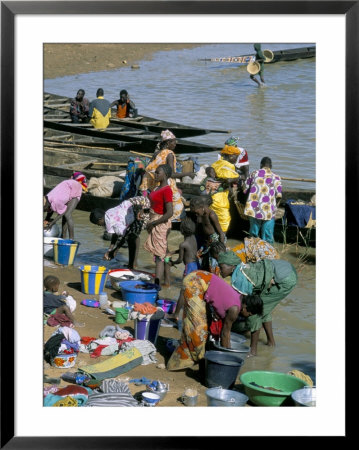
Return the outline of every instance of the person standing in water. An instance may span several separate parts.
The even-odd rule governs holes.
[[[263,86],[265,83],[264,77],[263,77],[265,57],[261,49],[261,44],[256,43],[255,45],[254,43],[254,49],[256,52],[255,57],[255,61],[259,63],[260,65],[260,70],[258,74],[260,78],[260,81],[256,79],[254,75],[252,73],[250,76],[251,79],[258,84],[259,87]]]

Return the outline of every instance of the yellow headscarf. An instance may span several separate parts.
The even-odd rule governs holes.
[[[222,150],[221,149],[221,154],[235,155],[239,155],[240,153],[240,151],[238,147],[227,145],[226,144]]]

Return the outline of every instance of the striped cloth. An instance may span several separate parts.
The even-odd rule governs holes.
[[[115,379],[107,379],[102,382],[100,387],[101,393],[95,393],[89,396],[86,406],[91,407],[134,407],[141,406],[133,397],[127,384],[119,381]]]

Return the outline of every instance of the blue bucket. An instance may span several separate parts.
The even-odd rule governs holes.
[[[80,243],[76,241],[68,239],[55,239],[51,242],[53,243],[54,257],[54,261],[56,264],[67,265],[73,265]]]
[[[154,284],[145,282],[138,280],[132,280],[128,281],[125,281],[118,283],[121,288],[123,300],[131,304],[138,303],[149,303],[154,304],[158,296],[159,286]],[[149,288],[149,289],[136,288],[137,285],[145,286]]]
[[[81,291],[86,294],[93,294],[98,295],[99,293],[104,291],[104,289],[108,273],[108,269],[104,266],[98,266],[84,265],[79,268],[81,272]]]

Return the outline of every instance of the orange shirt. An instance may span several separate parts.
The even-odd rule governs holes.
[[[118,104],[117,113],[117,117],[120,118],[126,118],[127,116],[127,103],[123,104],[125,105]]]

